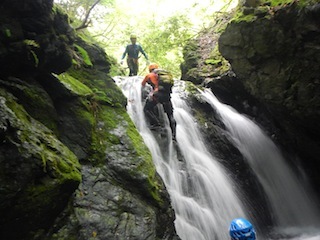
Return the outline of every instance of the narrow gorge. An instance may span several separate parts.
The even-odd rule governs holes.
[[[318,70],[320,63],[320,4],[318,0],[306,1],[246,1],[228,14],[220,14],[212,19],[212,26],[199,33],[184,46],[181,79],[176,79],[172,96],[177,122],[177,142],[179,151],[167,140],[140,129],[138,122],[142,120],[140,101],[133,110],[123,83],[129,83],[132,95],[141,80],[141,76],[125,78],[115,58],[96,43],[89,40],[70,26],[68,16],[50,0],[3,0],[0,4],[0,177],[0,238],[7,240],[94,240],[166,240],[199,240],[228,239],[228,226],[232,218],[242,215],[252,220],[257,229],[259,239],[319,239],[319,227],[320,177],[319,146],[320,94],[319,90],[320,74]],[[273,179],[284,184],[278,188],[273,186]]]

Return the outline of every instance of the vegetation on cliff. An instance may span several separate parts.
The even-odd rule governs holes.
[[[317,137],[320,133],[317,123],[320,117],[318,112],[319,104],[319,86],[318,82],[319,76],[317,69],[319,64],[319,16],[320,6],[318,1],[245,1],[244,5],[240,5],[230,19],[224,22],[224,29],[217,37],[218,29],[213,26],[212,30],[205,32],[193,40],[192,49],[185,48],[183,68],[183,78],[212,88],[220,100],[229,104],[241,112],[249,115],[266,128],[270,135],[291,154],[298,157],[312,179],[314,186],[318,188],[319,178],[317,173],[319,168],[317,157],[319,153]],[[216,75],[216,69],[221,69],[220,63],[213,64],[204,77],[202,70],[207,63],[214,63],[216,58],[222,55],[230,65],[222,75]],[[198,53],[203,52],[211,53],[218,46],[219,52],[215,58],[209,57]],[[210,44],[202,44],[206,41]],[[197,71],[198,67],[202,71]]]
[[[116,59],[107,54],[98,44],[82,32],[76,32],[69,24],[69,19],[62,9],[54,7],[52,0],[39,1],[27,0],[22,5],[20,0],[5,0],[0,3],[0,117],[0,199],[1,220],[0,237],[7,239],[110,239],[117,235],[121,239],[131,238],[142,239],[178,239],[173,226],[174,216],[166,190],[154,167],[150,154],[126,111],[126,99],[111,77],[116,68]],[[214,88],[220,98],[259,120],[268,120],[275,123],[268,131],[277,139],[281,139],[287,150],[294,149],[308,170],[315,186],[319,186],[318,166],[319,106],[319,1],[279,1],[275,0],[252,6],[242,6],[231,14],[214,17],[215,23],[204,30],[195,38],[188,41],[184,50],[185,61],[182,65],[182,79]],[[157,53],[163,55],[170,49],[174,49],[166,57],[174,55],[180,59],[179,50],[191,36],[188,19],[183,15],[165,19],[166,28],[159,31],[161,23],[150,21],[145,27],[158,32],[147,32],[144,44],[154,58],[164,63],[168,58],[155,57]],[[127,36],[131,30],[129,24],[122,34]],[[264,119],[258,114],[262,112],[260,106],[265,106]],[[169,68],[173,65],[170,61],[162,65]],[[206,123],[205,118],[200,116],[199,123]],[[156,50],[151,47],[155,44],[162,47]],[[162,44],[159,39],[167,42]]]
[[[53,7],[53,2],[49,0],[40,2],[28,1],[21,5],[20,1],[3,1],[0,5],[1,20],[0,45],[0,61],[1,65],[0,82],[0,142],[0,180],[2,184],[0,209],[2,213],[0,232],[1,239],[89,239],[93,237],[97,239],[113,238],[116,234],[121,238],[135,237],[159,239],[170,238],[177,239],[173,225],[174,217],[167,193],[162,181],[157,174],[150,153],[126,111],[126,100],[121,91],[116,85],[110,75],[115,61],[95,42],[77,34],[70,26],[68,16],[59,8]],[[105,220],[94,221],[93,215]],[[21,227],[16,231],[17,225]]]

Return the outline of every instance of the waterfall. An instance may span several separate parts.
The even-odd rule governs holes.
[[[277,147],[267,135],[252,121],[237,112],[229,106],[220,103],[210,90],[205,90],[201,92],[209,104],[219,113],[221,118],[235,145],[239,150],[248,162],[268,197],[276,221],[275,224],[281,228],[289,229],[296,228],[301,233],[301,228],[309,228],[320,229],[320,217],[319,206],[316,205],[311,189],[302,177],[298,178],[288,164]],[[316,239],[320,239],[319,235]]]
[[[169,193],[176,216],[175,225],[178,234],[182,240],[229,240],[228,229],[230,223],[233,218],[240,217],[249,218],[244,205],[245,200],[241,193],[234,190],[239,188],[229,176],[231,175],[208,151],[195,121],[190,113],[190,108],[183,99],[183,94],[179,89],[182,82],[176,81],[172,97],[172,101],[174,108],[174,114],[177,124],[177,139],[178,147],[171,142],[170,129],[167,122],[165,131],[167,137],[160,136],[157,132],[153,132],[148,129],[143,112],[144,103],[141,98],[141,85],[142,77],[114,77],[115,81],[128,99],[127,111],[151,152],[157,171],[163,180]],[[200,91],[203,97],[219,114],[235,145],[247,161],[256,176],[268,198],[272,213],[275,217],[275,225],[281,227],[281,233],[277,228],[279,234],[274,238],[267,239],[315,240],[320,238],[319,230],[315,234],[320,224],[320,214],[308,185],[301,178],[297,178],[286,162],[278,148],[257,125],[228,106],[219,102],[210,90]],[[266,239],[258,233],[258,240]],[[284,232],[284,228],[289,229],[290,233]],[[257,230],[265,226],[256,226]],[[311,227],[311,233],[306,229]]]
[[[167,151],[161,151],[159,144],[159,139],[147,128],[143,111],[143,101],[141,101],[141,77],[131,77],[127,78],[115,77],[116,82],[128,99],[127,111],[132,119],[152,154],[157,171],[162,178],[169,193],[176,216],[175,225],[178,234],[182,240],[229,240],[228,228],[232,219],[238,217],[246,217],[245,211],[234,190],[234,185],[225,170],[208,151],[198,129],[195,121],[189,112],[187,104],[183,101],[178,92],[172,92],[172,102],[174,106],[174,114],[177,124],[177,141],[183,161],[177,157],[177,152],[170,138],[167,143]]]

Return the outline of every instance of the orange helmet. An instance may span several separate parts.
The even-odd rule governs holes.
[[[148,66],[150,67],[148,67],[150,72],[155,69],[158,69],[159,68],[158,64],[154,63],[153,63]]]

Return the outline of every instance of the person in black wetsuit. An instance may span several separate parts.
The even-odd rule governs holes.
[[[136,43],[137,39],[136,35],[132,35],[130,36],[131,44],[127,45],[123,54],[121,58],[121,64],[123,64],[123,60],[126,56],[127,54],[127,64],[129,68],[129,76],[135,76],[138,74],[139,66],[138,60],[139,58],[139,53],[142,53],[147,61],[147,64],[149,64],[149,60],[147,55],[141,46],[142,45],[140,45]]]
[[[176,122],[173,116],[173,107],[171,101],[171,90],[172,86],[165,88],[159,81],[159,71],[164,71],[159,69],[157,64],[149,64],[149,74],[146,75],[141,84],[144,89],[146,82],[152,86],[153,90],[147,99],[144,108],[144,112],[150,124],[149,128],[154,128],[161,127],[161,124],[158,118],[158,114],[155,114],[155,108],[158,103],[162,104],[164,111],[167,115],[172,133],[172,140],[176,141]]]

